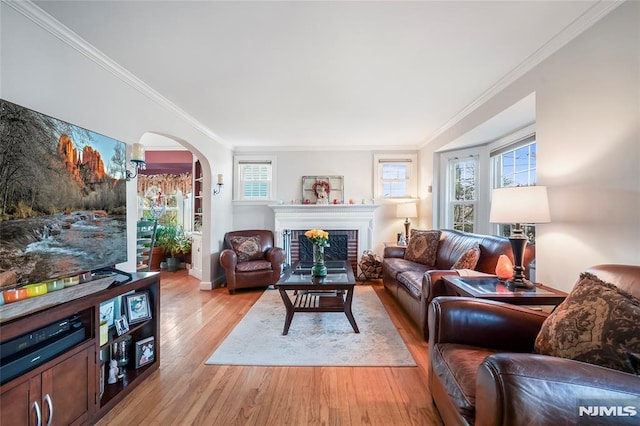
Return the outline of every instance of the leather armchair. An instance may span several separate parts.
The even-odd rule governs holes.
[[[581,401],[635,401],[636,410],[640,408],[640,377],[632,374],[577,361],[562,358],[533,354],[535,339],[547,314],[522,307],[497,302],[467,298],[445,296],[435,298],[429,306],[429,384],[433,399],[445,424],[483,425],[580,424],[578,407]],[[586,270],[640,298],[640,266],[612,265],[600,265]]]
[[[283,265],[285,260],[285,254],[282,248],[274,247],[274,242],[273,233],[268,230],[246,230],[242,231],[235,231],[226,233],[224,239],[224,248],[220,255],[219,261],[225,272],[228,290],[230,294],[235,293],[236,289],[260,287],[266,287],[276,283],[282,274]],[[241,237],[246,237],[259,236],[261,247],[264,254],[263,259],[240,262],[231,242],[231,238],[236,236]]]

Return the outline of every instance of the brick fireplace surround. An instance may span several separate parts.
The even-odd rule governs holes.
[[[285,230],[290,231],[292,235],[290,247],[284,247],[289,250],[292,263],[300,257],[298,235],[302,234],[307,230],[317,228],[336,235],[347,235],[347,246],[348,258],[354,269],[354,274],[358,275],[357,267],[358,257],[363,251],[372,249],[374,217],[374,211],[378,206],[373,204],[357,205],[340,204],[336,205],[322,205],[281,204],[269,206],[275,211],[275,224],[274,229],[276,245],[280,247],[286,246],[283,234]]]

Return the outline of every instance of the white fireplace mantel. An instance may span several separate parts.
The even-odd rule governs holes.
[[[283,246],[283,230],[305,230],[312,229],[335,230],[358,230],[358,253],[372,249],[375,209],[380,206],[373,204],[340,204],[336,205],[296,204],[278,204],[269,206],[275,211],[275,226],[274,226],[276,245]]]

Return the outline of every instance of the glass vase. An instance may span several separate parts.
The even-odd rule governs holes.
[[[315,244],[313,246],[313,256],[314,264],[312,268],[311,272],[312,276],[323,277],[327,275],[327,269],[325,265],[324,256],[324,246],[320,246]]]

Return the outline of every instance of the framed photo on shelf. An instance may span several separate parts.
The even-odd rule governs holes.
[[[138,368],[150,363],[155,360],[155,340],[153,336],[135,342],[135,367]]]
[[[138,292],[124,296],[124,301],[126,314],[129,324],[133,324],[145,321],[152,318],[149,299],[149,294],[146,290],[142,292]]]
[[[100,306],[100,322],[106,322],[108,327],[114,327],[115,309],[115,299],[111,299],[101,303]]]
[[[128,332],[129,330],[129,325],[127,321],[127,317],[123,314],[120,318],[115,320],[115,326],[118,336],[120,336]]]

